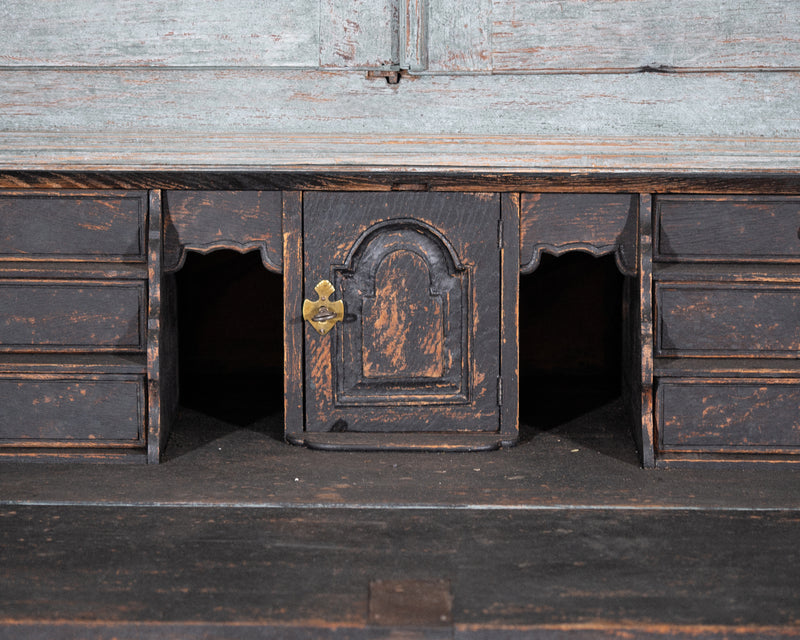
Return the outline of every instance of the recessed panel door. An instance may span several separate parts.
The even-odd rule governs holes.
[[[451,193],[312,193],[304,194],[303,213],[304,285],[307,315],[304,332],[305,430],[316,432],[493,432],[499,430],[500,320],[501,295],[499,233],[501,217],[500,197],[495,194]]]

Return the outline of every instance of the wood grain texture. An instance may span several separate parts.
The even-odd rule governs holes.
[[[203,253],[222,248],[234,249],[241,252],[255,249],[259,250],[265,267],[274,272],[281,273],[281,193],[277,191],[167,191],[164,195],[164,272],[176,271],[182,266],[187,249]]]
[[[800,64],[800,31],[795,15],[796,6],[792,0],[770,0],[754,3],[749,0],[732,0],[725,2],[686,0],[663,2],[656,0],[607,1],[603,0],[494,0],[492,10],[492,50],[493,68],[497,71],[532,70],[611,70],[648,68],[687,69],[796,69]]]
[[[410,181],[433,191],[565,193],[607,193],[752,194],[795,195],[800,192],[800,176],[776,170],[766,170],[745,173],[729,170],[723,173],[659,171],[655,172],[629,171],[618,173],[557,170],[545,172],[533,168],[512,170],[496,167],[479,170],[462,167],[421,170],[416,164],[404,168],[355,171],[351,169],[300,171],[275,170],[177,171],[48,171],[0,170],[0,186],[7,188],[54,189],[63,188],[118,189],[273,190],[303,190],[394,191],[404,189]]]
[[[319,29],[320,47],[320,67],[325,68],[376,68],[397,67],[400,61],[399,44],[399,8],[400,0],[321,0]],[[284,9],[285,13],[294,14],[294,7],[290,10]]]
[[[637,74],[541,75],[532,86],[530,76],[425,76],[392,85],[353,74],[334,72],[156,69],[122,70],[38,70],[0,70],[0,81],[6,89],[0,169],[105,169],[270,168],[364,169],[394,166],[414,169],[438,167],[450,172],[470,168],[601,171],[695,170],[799,170],[800,161],[800,108],[796,100],[797,73]]]
[[[171,66],[304,66],[317,67],[319,58],[319,0],[293,0],[291,11],[279,0],[205,0],[189,3],[153,0],[118,3],[108,0],[93,2],[74,0],[41,3],[34,0],[7,0],[0,8],[0,19],[4,36],[0,44],[0,63],[4,66],[127,66],[134,67]]]
[[[427,6],[425,29],[426,39],[427,71],[436,73],[459,72],[486,72],[492,69],[492,20],[493,0],[463,0],[456,2],[445,0],[423,0]]]

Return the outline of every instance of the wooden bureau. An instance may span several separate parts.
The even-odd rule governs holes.
[[[535,271],[542,254],[584,250],[596,256],[613,254],[625,281],[623,388],[643,466],[795,460],[800,444],[800,196],[753,192],[752,182],[742,181],[742,193],[696,192],[701,185],[683,181],[684,192],[567,191],[536,191],[475,180],[443,188],[374,181],[368,190],[307,189],[301,180],[291,189],[163,189],[155,176],[152,189],[5,189],[0,196],[0,456],[15,459],[78,459],[158,462],[179,400],[174,273],[181,268],[187,251],[206,252],[223,248],[259,252],[265,268],[282,274],[284,286],[285,420],[287,441],[323,449],[392,449],[479,450],[514,445],[518,436],[518,380],[519,274]]]

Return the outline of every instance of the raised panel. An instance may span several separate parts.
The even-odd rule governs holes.
[[[658,387],[656,411],[659,447],[660,451],[685,452],[800,452],[800,380],[794,379],[775,380],[707,379],[661,380]]]
[[[656,259],[667,261],[723,261],[744,262],[765,261],[800,262],[800,198],[792,197],[748,196],[658,196],[655,201],[656,246]]]
[[[141,192],[11,191],[0,191],[0,258],[23,260],[143,261],[145,224],[147,209],[146,193]]]
[[[307,299],[317,299],[313,289],[320,280],[331,280],[336,290],[332,298],[344,301],[344,319],[324,336],[309,325],[305,325],[305,427],[307,431],[397,432],[495,432],[499,431],[500,321],[500,252],[499,243],[500,199],[497,194],[407,193],[308,193],[303,196],[304,288]]]
[[[469,269],[457,262],[446,242],[433,229],[413,220],[406,219],[379,223],[370,229],[359,241],[344,267],[335,269],[336,280],[351,321],[342,325],[336,372],[337,385],[335,401],[336,406],[366,402],[393,406],[435,402],[468,403],[467,382],[470,374],[468,321],[470,288]]]
[[[712,283],[656,283],[657,326],[656,337],[657,355],[742,356],[800,357],[800,286],[757,283],[716,284]]]
[[[144,347],[145,284],[141,282],[110,281],[0,280],[0,352],[19,351],[142,351]]]
[[[112,447],[135,447],[144,445],[144,381],[142,376],[122,375],[91,376],[87,375],[29,374],[0,374],[0,447],[22,446],[53,447],[75,446]]]

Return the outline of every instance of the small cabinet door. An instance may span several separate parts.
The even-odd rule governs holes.
[[[303,292],[318,321],[304,323],[305,432],[323,433],[426,433],[429,440],[434,433],[498,433],[500,429],[501,379],[501,208],[499,195],[468,193],[310,193],[303,195]],[[337,314],[342,318],[327,331],[325,319]],[[319,304],[320,291],[329,304]]]

